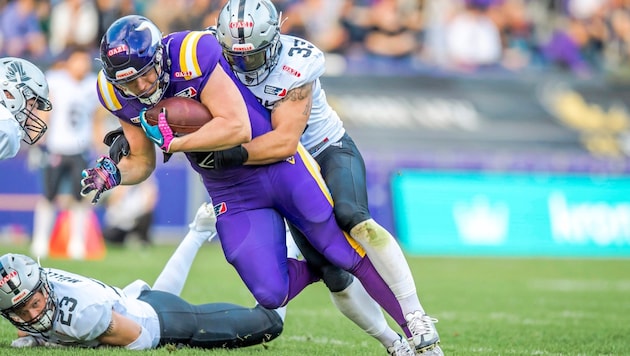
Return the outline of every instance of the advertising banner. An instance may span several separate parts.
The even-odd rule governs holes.
[[[393,206],[399,239],[405,250],[411,253],[438,255],[548,256],[630,257],[630,176],[615,177],[584,175],[448,172],[436,172],[416,170],[403,170],[392,178]]]

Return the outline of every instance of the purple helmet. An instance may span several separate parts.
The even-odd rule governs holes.
[[[107,80],[123,91],[125,95],[139,99],[148,104],[155,104],[160,100],[168,84],[169,77],[164,67],[163,55],[164,47],[161,42],[162,34],[155,24],[145,17],[136,15],[130,15],[121,18],[112,23],[102,38],[100,46],[100,57],[104,73]],[[146,74],[153,69],[157,72],[157,79],[151,88],[142,93],[134,93],[125,85]]]

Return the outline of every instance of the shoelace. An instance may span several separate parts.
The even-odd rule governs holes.
[[[398,340],[394,342],[392,346],[388,347],[388,351],[390,355],[401,356],[415,356],[415,352],[411,350],[411,348],[406,344],[399,340]]]
[[[434,329],[432,324],[437,323],[438,320],[427,315],[425,315],[419,318],[414,318],[409,321],[408,328],[413,331],[415,331],[420,335],[426,335],[432,333]],[[424,337],[423,340],[424,342]]]

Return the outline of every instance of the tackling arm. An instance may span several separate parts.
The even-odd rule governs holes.
[[[220,65],[217,64],[201,93],[201,102],[208,107],[213,116],[212,120],[194,132],[184,136],[173,138],[169,148],[169,152],[200,152],[221,150],[233,147],[251,140],[251,128],[248,111],[244,100],[238,88],[234,82],[225,72]]]
[[[245,164],[250,165],[259,165],[273,163],[287,158],[296,152],[300,138],[306,127],[310,114],[313,100],[312,95],[313,82],[310,82],[289,91],[286,96],[275,104],[271,114],[273,130],[263,135],[256,137],[250,142],[243,145],[247,150],[249,154],[249,158]]]

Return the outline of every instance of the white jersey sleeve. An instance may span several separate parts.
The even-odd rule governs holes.
[[[12,113],[7,108],[0,104],[0,160],[2,160],[14,157],[18,152],[20,148],[20,142],[23,136],[23,131]]]
[[[277,68],[280,74],[279,79],[280,84],[290,90],[318,80],[325,72],[325,60],[324,53],[311,43],[303,39],[294,36],[282,35],[281,40],[282,45],[279,62]]]
[[[323,52],[311,43],[298,37],[287,35],[281,35],[281,42],[282,46],[278,55],[278,62],[269,75],[263,82],[255,86],[248,86],[254,94],[269,110],[278,101],[285,97],[289,91],[309,83],[313,83],[313,101],[307,129],[302,136],[300,140],[303,146],[307,148],[314,157],[325,148],[342,138],[345,133],[343,124],[338,115],[327,102],[326,96],[319,79],[325,73],[325,57]]]

